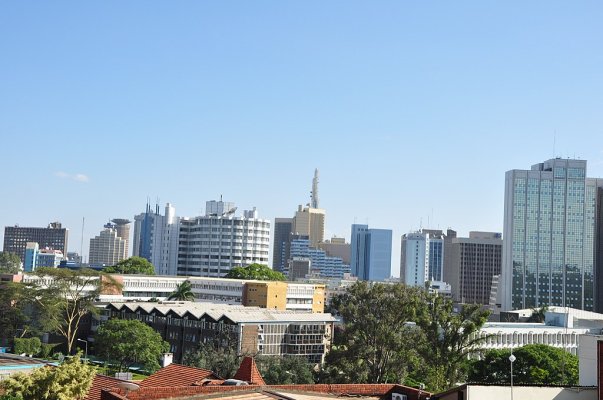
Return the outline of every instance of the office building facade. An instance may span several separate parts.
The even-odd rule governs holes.
[[[63,253],[59,250],[47,249],[40,249],[38,243],[34,242],[28,242],[26,246],[25,259],[23,265],[24,272],[33,272],[40,267],[46,267],[55,268],[59,266],[64,257]]]
[[[445,278],[446,270],[450,260],[450,241],[456,236],[456,232],[449,228],[445,234],[442,230],[422,229],[421,230],[403,235],[401,241],[400,278],[405,284],[413,286],[424,286],[425,282],[429,281],[440,282],[448,282]]]
[[[68,238],[68,229],[62,227],[61,223],[57,222],[51,222],[47,228],[35,227],[18,227],[20,226],[5,227],[4,238],[3,251],[13,253],[18,255],[23,263],[25,259],[25,252],[28,242],[37,242],[40,248],[47,248],[55,250],[60,250],[63,254],[67,254]]]
[[[274,270],[282,272],[284,269],[287,260],[282,257],[286,252],[286,248],[289,243],[289,237],[293,230],[293,218],[275,218],[273,232],[273,251],[272,266]]]
[[[116,227],[111,223],[105,225],[104,229],[96,236],[90,239],[89,256],[89,264],[94,267],[107,266],[114,265],[127,258],[127,240],[119,236]]]
[[[299,235],[292,235],[290,241],[288,257],[289,263],[286,270],[287,274],[291,274],[293,266],[293,274],[290,275],[291,279],[299,277],[296,267],[300,267],[303,260],[309,261],[309,267],[312,274],[327,278],[343,278],[344,274],[350,273],[350,266],[344,263],[340,257],[329,257],[325,251],[318,248],[311,247],[311,241],[307,236]]]
[[[501,233],[491,232],[470,232],[468,238],[462,238],[458,237],[451,240],[451,248],[450,261],[445,268],[444,280],[451,284],[453,300],[462,303],[489,305],[493,278],[501,273],[502,261],[502,250],[503,242]]]
[[[206,215],[193,218],[180,218],[177,275],[223,277],[234,267],[245,266],[255,263],[268,265],[270,230],[270,221],[258,218],[257,209],[244,211],[242,218],[235,216],[233,210],[235,206],[231,204],[230,208],[219,215],[212,212],[206,212]],[[211,211],[221,208],[225,210],[223,206],[218,205],[205,208]]]
[[[595,279],[598,273],[596,254],[600,247],[599,228],[602,180],[587,177],[587,164],[585,160],[561,159],[552,159],[535,165],[529,170],[511,170],[506,173],[505,186],[503,265],[501,277],[502,303],[503,310],[531,308],[545,306],[560,306],[586,310],[595,310]]]
[[[351,273],[355,276],[362,280],[381,281],[391,277],[391,266],[392,234],[392,230],[367,228],[369,225],[353,224],[351,230]]]
[[[145,212],[134,217],[133,255],[145,258],[154,265],[156,274],[161,275],[176,275],[178,262],[179,219],[175,214],[175,209],[170,203],[166,203],[164,215],[160,214],[158,203],[153,211],[148,203]]]

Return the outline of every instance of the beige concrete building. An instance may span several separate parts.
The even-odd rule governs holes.
[[[308,207],[303,207],[299,205],[297,210],[293,219],[292,233],[300,235],[304,235],[309,237],[311,247],[318,247],[318,244],[324,241],[325,225],[325,210],[323,209]]]
[[[101,231],[99,235],[90,239],[89,260],[89,265],[114,265],[127,257],[127,241],[119,236],[117,231],[113,225],[108,224],[103,231]]]
[[[351,256],[351,247],[349,243],[346,243],[344,238],[332,237],[331,240],[327,240],[322,243],[319,243],[318,247],[326,252],[328,256],[335,257],[340,257],[343,261],[344,264],[350,264]]]

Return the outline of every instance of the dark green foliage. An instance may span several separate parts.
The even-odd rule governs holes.
[[[39,358],[48,359],[52,356],[54,349],[60,344],[43,343],[41,343],[41,345],[39,353],[37,354]]]
[[[417,386],[422,382],[430,391],[437,391],[451,387],[465,378],[468,353],[477,350],[482,339],[474,339],[474,335],[486,321],[489,313],[478,306],[468,306],[458,312],[453,312],[451,300],[429,293],[422,288],[408,287],[402,284],[385,284],[358,282],[349,288],[346,293],[335,297],[332,302],[332,310],[342,316],[344,322],[343,329],[335,334],[335,341],[326,358],[326,363],[318,374],[318,381],[326,383],[395,383],[414,382]]]
[[[195,297],[192,291],[192,286],[189,280],[177,285],[176,290],[168,296],[168,300],[187,301],[194,301]]]
[[[21,261],[18,255],[13,253],[5,252],[0,252],[0,274],[16,274],[20,271],[21,267]]]
[[[532,310],[532,315],[528,318],[527,322],[538,323],[543,323],[545,320],[545,314],[547,310],[548,312],[548,307],[544,306],[540,308],[536,308]]]
[[[116,265],[103,268],[103,273],[129,274],[155,275],[155,268],[146,258],[134,256],[118,262]]]
[[[205,343],[201,343],[199,347],[196,351],[184,354],[183,359],[183,364],[186,365],[211,370],[219,376],[225,379],[232,378],[235,374],[240,364],[240,359],[237,355],[236,351],[230,346],[220,346],[222,340],[218,339]]]
[[[286,279],[285,275],[280,272],[273,270],[265,265],[257,264],[253,263],[245,267],[236,267],[230,270],[225,277],[233,279],[257,280],[268,281],[285,281]]]
[[[404,381],[410,369],[414,368],[417,360],[416,346],[421,334],[410,321],[415,320],[424,300],[424,291],[402,285],[372,284],[365,282],[358,282],[349,288],[346,293],[335,297],[332,302],[333,309],[337,310],[345,322],[344,328],[340,335],[336,335],[337,342],[327,356],[327,364],[319,376],[321,382],[361,383],[400,383]]]
[[[14,353],[17,354],[35,355],[39,353],[41,349],[41,340],[36,337],[30,338],[14,338]]]
[[[268,385],[289,384],[310,384],[314,383],[312,365],[308,363],[305,357],[285,356],[286,357],[260,356],[255,359],[264,380]]]
[[[5,395],[0,395],[0,400],[23,400],[23,398],[22,397],[18,395],[14,395],[4,394]]]
[[[119,371],[128,370],[130,366],[136,363],[144,365],[145,369],[149,372],[153,372],[160,368],[159,360],[163,353],[169,351],[169,344],[162,339],[160,334],[153,329],[142,322],[135,320],[128,320],[112,319],[101,325],[95,337],[95,346],[98,355],[103,357],[119,365]]]
[[[474,352],[485,339],[474,336],[487,320],[490,312],[485,310],[479,305],[466,305],[458,312],[453,312],[453,305],[451,300],[432,294],[427,296],[427,301],[423,306],[423,310],[417,319],[417,323],[424,335],[425,340],[419,347],[420,353],[424,361],[423,373],[432,390],[443,390],[456,384],[464,379],[466,375],[466,363],[469,353]]]
[[[535,384],[578,385],[578,357],[567,352],[565,350],[542,344],[533,344],[521,347],[512,351],[517,360],[513,363],[513,378],[515,384]],[[510,384],[510,350],[489,350],[484,354],[483,359],[472,361],[468,378],[469,382],[496,384]]]

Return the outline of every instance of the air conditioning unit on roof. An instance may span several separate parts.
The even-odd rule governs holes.
[[[407,400],[407,395],[405,394],[392,393],[392,400]]]

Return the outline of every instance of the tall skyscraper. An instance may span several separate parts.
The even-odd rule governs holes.
[[[402,281],[408,285],[423,287],[426,281],[435,281],[440,282],[445,281],[444,276],[449,256],[449,250],[448,249],[451,238],[456,237],[456,232],[449,229],[445,235],[442,230],[423,229],[402,236],[401,246],[400,276]]]
[[[599,227],[597,222],[600,218],[603,180],[586,177],[587,162],[583,160],[557,158],[533,165],[531,170],[511,170],[506,173],[505,188],[503,263],[501,278],[501,298],[503,310],[531,308],[549,305],[570,307],[589,311],[598,308],[595,304],[595,278],[599,276],[601,269],[597,267],[596,254],[600,247]]]
[[[391,277],[392,230],[382,229],[369,229],[367,225],[353,224],[351,231],[351,273],[359,279],[373,281],[381,281]]]
[[[148,203],[145,212],[134,217],[133,255],[145,258],[155,266],[155,273],[159,275],[176,275],[178,262],[179,219],[175,214],[175,209],[170,203],[166,203],[164,215],[160,215],[159,205],[156,206],[154,211]]]
[[[89,260],[89,264],[92,266],[109,266],[117,264],[120,261],[127,258],[127,240],[119,236],[115,225],[110,223],[105,225],[103,230],[95,237],[90,239]]]
[[[253,263],[268,265],[270,230],[270,222],[259,218],[256,209],[245,211],[242,217],[235,216],[234,203],[229,203],[212,201],[206,203],[206,215],[193,218],[180,218],[178,261],[177,275],[216,277],[223,277],[233,268],[239,266],[246,266]]]
[[[293,233],[300,235],[308,236],[312,247],[317,247],[319,243],[324,242],[325,230],[325,210],[311,207],[303,207],[299,205],[298,209],[293,219]]]
[[[51,222],[47,228],[35,227],[18,227],[20,226],[5,227],[3,251],[17,254],[21,258],[21,262],[25,260],[25,251],[28,242],[37,242],[40,248],[47,248],[55,250],[60,250],[63,254],[67,254],[68,238],[68,229],[62,227],[61,223],[57,222]]]
[[[286,264],[287,259],[283,259],[283,255],[285,251],[286,246],[288,246],[290,234],[293,232],[293,218],[275,218],[274,226],[273,245],[273,251],[272,266],[274,270],[282,272]]]
[[[501,233],[487,232],[469,232],[469,238],[451,238],[450,262],[446,264],[444,272],[444,281],[451,285],[453,299],[459,302],[473,304],[489,305],[493,278],[501,273],[503,240]]]

